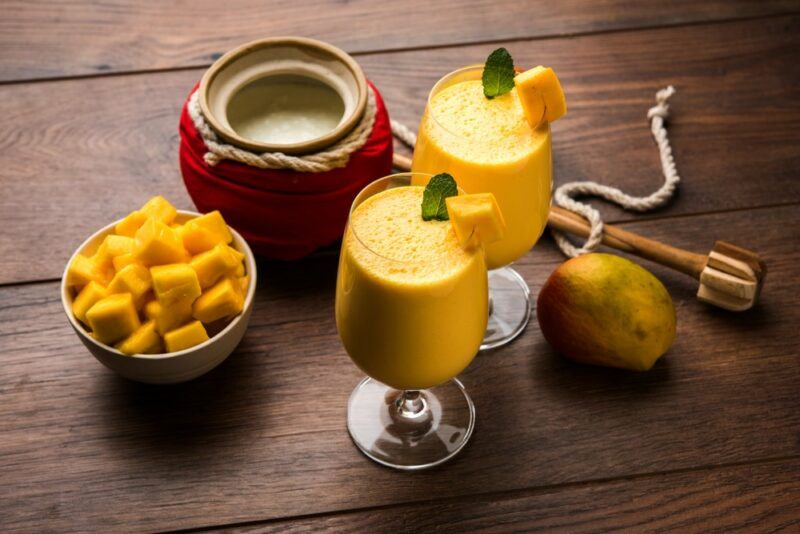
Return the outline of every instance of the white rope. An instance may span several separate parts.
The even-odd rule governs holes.
[[[188,107],[189,114],[196,128],[200,134],[208,150],[203,157],[208,165],[213,166],[226,159],[240,162],[252,166],[264,169],[291,169],[296,171],[317,173],[345,167],[351,154],[361,148],[370,136],[375,121],[376,109],[375,97],[370,87],[366,109],[360,123],[345,137],[324,151],[301,156],[293,156],[278,152],[266,152],[259,154],[221,142],[202,114],[199,102],[197,91],[191,95]]]
[[[391,128],[393,135],[406,145],[412,149],[416,143],[417,135],[409,128],[405,125],[393,119],[391,121]]]
[[[669,115],[668,99],[676,92],[672,85],[656,92],[656,105],[648,110],[647,117],[651,122],[651,131],[659,150],[662,169],[665,179],[664,184],[656,191],[647,197],[637,197],[626,194],[617,188],[586,181],[566,183],[557,188],[554,194],[554,202],[560,206],[583,216],[589,221],[591,228],[590,234],[583,246],[579,248],[575,246],[561,233],[551,228],[552,234],[558,246],[565,255],[572,257],[593,251],[599,246],[602,240],[603,224],[598,211],[587,204],[576,201],[575,196],[593,196],[600,197],[615,203],[628,210],[643,212],[662,206],[672,198],[680,180],[675,164],[664,121]]]

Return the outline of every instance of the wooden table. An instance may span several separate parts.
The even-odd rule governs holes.
[[[303,2],[268,1],[120,2],[7,0],[0,18],[0,512],[1,531],[198,529],[395,531],[402,530],[603,530],[797,529],[800,522],[800,360],[800,3],[796,0],[639,2],[620,0],[513,1]],[[756,249],[770,266],[761,304],[745,314],[726,313],[695,301],[693,280],[646,263],[667,286],[677,304],[678,337],[668,354],[649,373],[635,374],[571,364],[551,351],[534,321],[512,345],[478,356],[462,378],[477,406],[478,424],[471,443],[453,462],[428,472],[405,474],[379,467],[358,453],[344,429],[345,402],[360,377],[338,341],[332,309],[337,260],[333,252],[293,263],[261,262],[254,316],[243,344],[224,365],[194,382],[173,387],[152,387],[125,381],[97,364],[71,330],[60,305],[57,282],[69,254],[88,234],[159,192],[183,208],[192,208],[177,167],[177,116],[186,95],[213,59],[242,41],[284,33],[325,39],[353,53],[384,95],[393,117],[415,126],[430,87],[443,74],[506,45],[520,65],[546,64],[555,67],[568,94],[570,113],[553,127],[556,182],[593,179],[640,194],[656,189],[662,179],[645,116],[657,88],[676,85],[669,129],[682,182],[679,196],[666,209],[640,216],[603,205],[604,218],[634,231],[698,251],[708,251],[716,238]],[[562,258],[548,237],[517,265],[535,293]]]

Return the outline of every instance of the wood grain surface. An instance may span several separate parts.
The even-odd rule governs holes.
[[[800,16],[751,21],[506,43],[520,65],[547,64],[557,69],[569,96],[569,115],[554,124],[555,182],[589,179],[618,186],[633,194],[646,194],[656,189],[662,180],[658,157],[645,116],[657,89],[669,84],[677,86],[669,129],[682,181],[678,197],[668,207],[644,217],[706,212],[799,202],[800,134],[800,64],[796,60],[800,42]],[[117,219],[158,191],[182,208],[192,207],[181,180],[177,162],[177,119],[183,101],[203,71],[183,71],[0,86],[0,135],[3,194],[0,198],[0,227],[15,229],[0,235],[0,284],[58,278],[73,250],[102,223]],[[474,46],[359,56],[359,60],[383,93],[392,116],[416,128],[430,86],[442,75],[462,65],[483,60],[493,45]],[[629,220],[633,215],[602,204],[607,221]]]
[[[800,484],[796,475],[800,470],[798,459],[761,464],[639,477],[629,480],[573,485],[552,489],[530,490],[458,498],[419,504],[256,524],[229,528],[226,532],[252,533],[257,532],[341,532],[345,531],[414,532],[447,531],[470,532],[594,532],[617,531],[678,532],[728,532],[736,530],[791,531],[797,527],[800,513]]]
[[[634,0],[501,0],[465,2],[454,0],[407,0],[377,3],[369,0],[336,1],[306,0],[298,2],[246,0],[174,2],[150,0],[144,2],[73,0],[55,2],[43,0],[4,0],[0,28],[0,81],[98,74],[207,65],[229,49],[250,40],[277,35],[300,35],[326,40],[354,52],[447,45],[520,38],[550,36],[751,17],[799,11],[796,0],[735,0],[638,2]]]
[[[157,530],[230,524],[505,491],[556,487],[560,485],[800,456],[800,369],[797,365],[800,263],[795,228],[784,223],[800,218],[799,205],[674,219],[626,224],[626,228],[694,250],[711,248],[712,236],[755,248],[771,267],[760,305],[745,314],[734,314],[711,308],[694,300],[695,281],[648,264],[673,293],[678,313],[678,337],[668,354],[649,373],[637,374],[571,364],[551,352],[535,322],[510,346],[478,356],[462,378],[478,409],[478,424],[472,442],[451,464],[411,476],[379,467],[360,455],[347,436],[344,421],[346,399],[360,377],[339,343],[332,312],[336,257],[287,264],[262,262],[258,295],[249,332],[237,352],[221,367],[194,382],[171,388],[143,386],[117,377],[94,360],[68,326],[54,282],[0,288],[3,370],[0,376],[0,516],[10,528]],[[535,293],[562,257],[547,239],[517,266]],[[573,514],[566,505],[559,520],[553,510],[549,520],[567,522]],[[796,483],[775,482],[797,492],[797,463],[790,464]],[[680,498],[691,487],[664,499]],[[641,511],[641,521],[656,521]]]
[[[800,181],[800,3],[796,0],[674,0],[647,3],[628,0],[302,1],[155,2],[7,0],[0,23],[0,530],[25,532],[190,530],[399,532],[408,531],[798,531],[800,527],[800,293]],[[606,221],[689,250],[707,253],[718,238],[756,250],[770,267],[760,304],[744,314],[723,312],[695,300],[697,281],[643,261],[667,285],[678,310],[676,343],[650,372],[639,374],[572,364],[551,351],[534,321],[514,344],[479,356],[461,377],[477,406],[478,422],[472,441],[456,459],[434,470],[410,475],[381,468],[358,453],[345,431],[345,402],[360,376],[339,342],[332,311],[337,259],[334,248],[298,263],[260,261],[258,291],[250,327],[240,347],[222,366],[196,381],[169,388],[128,382],[100,366],[72,332],[62,308],[57,283],[69,254],[93,231],[159,192],[182,208],[192,208],[177,169],[178,116],[182,103],[208,64],[228,49],[250,39],[281,34],[304,35],[330,41],[353,53],[382,92],[393,117],[415,128],[429,89],[443,73],[482,60],[494,47],[507,46],[520,66],[554,66],[567,92],[570,113],[554,125],[555,182],[592,179],[640,194],[654,190],[663,178],[645,117],[656,89],[675,84],[669,129],[682,182],[676,200],[660,211],[638,216],[598,203]],[[551,271],[564,259],[548,237],[516,265],[535,295]]]

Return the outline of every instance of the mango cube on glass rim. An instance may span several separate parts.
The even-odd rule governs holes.
[[[463,247],[467,247],[470,243],[474,234],[479,242],[485,245],[500,240],[504,237],[506,227],[503,216],[492,193],[477,193],[449,197],[445,199],[449,217],[459,243]]]
[[[86,318],[94,336],[100,342],[111,345],[127,337],[140,327],[140,321],[131,293],[121,293],[108,296],[95,303],[86,313]]]
[[[244,303],[240,282],[229,277],[226,277],[210,288],[205,291],[193,304],[193,317],[207,324],[223,318],[235,315],[242,311]]]
[[[228,244],[233,240],[232,235],[220,212],[216,210],[187,221],[179,231],[182,238],[184,247],[193,255],[212,249],[216,244]]]
[[[72,309],[73,313],[82,323],[86,324],[86,312],[96,303],[109,295],[107,288],[94,281],[90,281],[77,295],[73,300]]]
[[[174,264],[155,266],[150,269],[156,297],[161,305],[167,307],[177,302],[187,300],[191,302],[202,294],[197,274],[189,264],[183,263],[174,263]]]
[[[103,286],[108,285],[114,273],[105,265],[96,258],[88,258],[82,254],[77,254],[68,267],[66,278],[67,285],[72,286],[84,286],[93,280]]]
[[[149,320],[155,321],[157,332],[163,336],[167,332],[183,325],[192,319],[192,300],[186,300],[178,301],[168,306],[163,306],[156,300],[152,300],[146,303],[143,308],[144,314]]]
[[[135,234],[136,244],[134,251],[135,257],[147,266],[160,265],[181,262],[187,260],[187,254],[182,242],[176,231],[165,224],[149,216],[148,218]]]
[[[209,339],[209,337],[204,327],[200,321],[193,321],[181,327],[166,333],[164,336],[164,342],[168,352],[174,352],[186,349],[197,345]]]
[[[242,262],[244,257],[240,252],[225,244],[217,244],[212,249],[194,256],[190,262],[191,267],[194,269],[198,276],[200,287],[204,289],[211,286],[224,275],[228,274],[235,273],[240,265],[243,266]]]
[[[542,66],[538,66],[516,75],[514,81],[518,97],[523,108],[527,121],[532,128],[537,128],[542,121],[553,122],[567,113],[566,99],[559,80],[553,69]]]
[[[139,354],[155,354],[163,352],[163,346],[161,338],[156,330],[156,326],[155,321],[148,321],[142,325],[126,338],[114,347],[123,353],[128,355]]]
[[[108,286],[108,290],[110,294],[125,293],[130,293],[132,296],[137,309],[143,304],[143,299],[152,286],[150,271],[142,265],[132,264],[126,266],[115,274]]]

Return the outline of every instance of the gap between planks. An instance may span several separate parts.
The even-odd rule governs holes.
[[[752,16],[730,17],[713,20],[700,20],[661,24],[649,24],[633,27],[556,33],[531,36],[515,36],[510,38],[477,40],[419,46],[405,46],[383,49],[371,49],[350,53],[353,57],[445,49],[493,44],[562,39],[609,34],[630,33],[708,25],[721,25],[739,22],[766,20],[792,16],[800,14],[800,9],[791,11]],[[171,67],[148,69],[124,70],[60,76],[0,80],[0,86],[54,82],[136,75],[169,73],[205,69],[213,63],[207,62]]]
[[[454,503],[491,497],[497,500],[506,500],[545,493],[557,490],[567,490],[612,483],[643,480],[664,476],[718,471],[741,467],[779,464],[800,459],[800,454],[777,457],[716,464],[709,464],[670,470],[636,473],[626,475],[544,485],[476,493],[458,496],[405,501],[379,505],[343,509],[314,513],[230,523],[164,531],[171,533],[184,533],[205,532],[217,530],[279,524],[308,519],[339,516],[357,513],[386,510],[408,506],[418,506]]]

